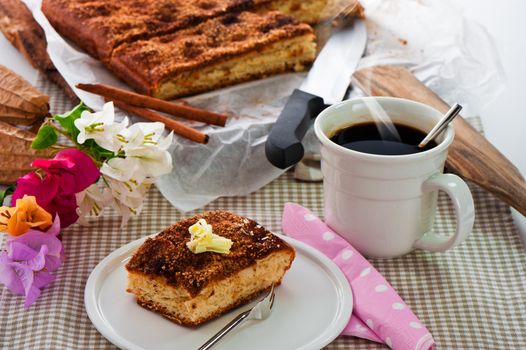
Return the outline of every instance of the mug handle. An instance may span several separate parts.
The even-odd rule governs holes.
[[[458,176],[451,174],[438,174],[431,177],[423,183],[422,188],[423,192],[431,192],[441,190],[447,193],[454,205],[456,216],[456,232],[450,237],[441,236],[431,231],[424,234],[424,236],[415,242],[414,247],[420,249],[436,252],[443,252],[456,246],[466,239],[473,227],[474,221],[474,205],[471,193],[466,183]]]

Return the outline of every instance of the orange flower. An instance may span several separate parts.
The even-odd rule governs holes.
[[[37,227],[42,230],[48,228],[52,223],[52,216],[48,212],[38,205],[34,196],[23,195],[25,196],[16,200],[16,207],[0,207],[0,231],[6,231],[15,236],[21,235],[28,231],[30,228]]]

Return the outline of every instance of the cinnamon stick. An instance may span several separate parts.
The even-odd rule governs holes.
[[[132,113],[151,121],[161,122],[164,123],[167,128],[174,131],[174,133],[193,141],[204,144],[208,142],[209,136],[197,130],[187,126],[168,117],[144,108],[133,106],[118,100],[113,100],[114,105],[124,111]]]
[[[171,114],[175,116],[211,124],[220,126],[224,126],[226,123],[227,116],[183,104],[174,103],[152,97],[121,89],[101,83],[95,84],[81,84],[75,86],[82,90],[99,95],[111,100],[118,100],[133,106],[153,109],[159,111]]]

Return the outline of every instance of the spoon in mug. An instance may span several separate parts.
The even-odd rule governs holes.
[[[303,181],[315,182],[324,180],[320,167],[320,154],[306,154],[304,158],[296,165],[294,172],[294,178]],[[459,104],[455,104],[440,120],[417,146],[413,144],[411,145],[403,145],[406,147],[407,153],[414,153],[424,148],[432,140],[441,133],[454,118],[458,115],[462,108]]]
[[[426,136],[418,145],[418,148],[424,148],[427,144],[429,142],[439,135],[456,116],[458,115],[462,108],[462,106],[457,103],[450,108],[450,109],[439,121]]]

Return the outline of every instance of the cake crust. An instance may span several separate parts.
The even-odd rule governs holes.
[[[123,43],[169,34],[181,29],[190,28],[212,18],[226,14],[250,10],[265,5],[272,0],[198,0],[194,1],[182,0],[114,0],[110,2],[103,0],[43,0],[42,5],[42,10],[53,26],[63,35],[73,41],[94,57],[104,60],[109,59],[113,50]]]
[[[181,74],[193,71],[198,72],[207,67],[255,52],[261,55],[265,54],[265,49],[274,44],[283,42],[296,37],[301,37],[301,43],[296,51],[283,49],[289,54],[280,60],[278,67],[271,67],[270,56],[267,65],[260,65],[262,73],[247,70],[235,82],[247,80],[255,76],[293,70],[301,70],[313,61],[315,56],[315,37],[311,27],[279,12],[272,12],[261,14],[243,12],[239,14],[230,14],[209,20],[193,28],[182,30],[172,34],[122,45],[114,51],[109,65],[116,74],[140,92],[162,98],[169,98],[197,92],[193,84],[199,77],[188,77],[185,82],[174,84],[184,92],[160,93],[159,90],[164,83]],[[221,79],[213,79],[206,85],[210,87],[219,87],[214,83],[232,84],[226,76]],[[298,63],[298,68],[287,66],[287,62]]]
[[[357,0],[316,0],[307,2],[299,0],[118,0],[110,2],[103,0],[43,0],[42,10],[52,25],[64,36],[101,61],[120,78],[141,93],[164,99],[176,98],[219,88],[288,71],[303,71],[312,63],[316,54],[316,39],[311,24],[330,19],[337,15],[347,18],[363,16],[363,9]]]
[[[346,8],[349,16],[363,16],[363,9],[357,0],[320,0],[305,2],[301,0],[197,0],[193,1],[181,0],[114,0],[110,2],[103,0],[44,0],[42,4],[42,10],[52,25],[65,37],[73,41],[91,55],[102,60],[110,59],[113,50],[121,44],[143,39],[170,34],[182,29],[193,27],[209,19],[227,14],[245,11],[264,12],[274,10],[278,10],[285,14],[294,16],[297,20],[311,24],[327,19]]]
[[[264,292],[270,290],[270,288],[264,289],[266,290],[256,292],[246,297],[238,299],[236,303],[232,304],[227,308],[218,309],[212,313],[205,319],[200,319],[198,322],[188,318],[174,316],[173,314],[164,307],[160,306],[160,305],[147,300],[138,299],[137,302],[141,307],[160,314],[164,317],[178,324],[190,327],[196,327],[203,323],[216,318],[232,309],[242,305],[248,303]]]
[[[181,221],[171,226],[153,238],[148,238],[125,266],[129,273],[141,274],[154,278],[160,278],[168,285],[172,287],[182,287],[190,296],[195,297],[210,283],[224,279],[256,264],[257,260],[261,260],[273,253],[280,251],[284,251],[294,257],[294,249],[284,241],[254,221],[226,211],[211,211]],[[214,233],[232,240],[233,242],[230,253],[225,255],[209,252],[195,254],[186,247],[186,243],[190,240],[189,227],[200,219],[204,219],[213,227]]]
[[[263,293],[270,291],[271,284],[264,288],[255,290],[252,292],[216,308],[204,316],[197,316],[190,312],[175,312],[167,307],[167,306],[155,301],[138,295],[136,299],[137,304],[146,309],[158,313],[169,320],[178,324],[191,327],[195,327],[210,320],[214,319],[235,308],[250,302]],[[225,283],[230,284],[235,284],[235,281],[230,281],[231,277],[224,280],[211,282],[204,290],[201,298],[188,299],[182,298],[185,301],[180,301],[181,308],[185,308],[186,304],[190,304],[191,311],[196,311],[198,303],[201,307],[204,304],[203,299],[213,299],[215,290],[221,290],[220,285]],[[132,272],[128,278],[135,279],[142,279],[157,286],[157,283],[163,284],[163,280],[156,280],[146,276],[140,276]],[[281,279],[272,283],[277,286],[281,283]],[[174,287],[168,286],[163,288],[171,289]],[[269,259],[270,256],[264,259]],[[172,294],[178,294],[177,292]]]

